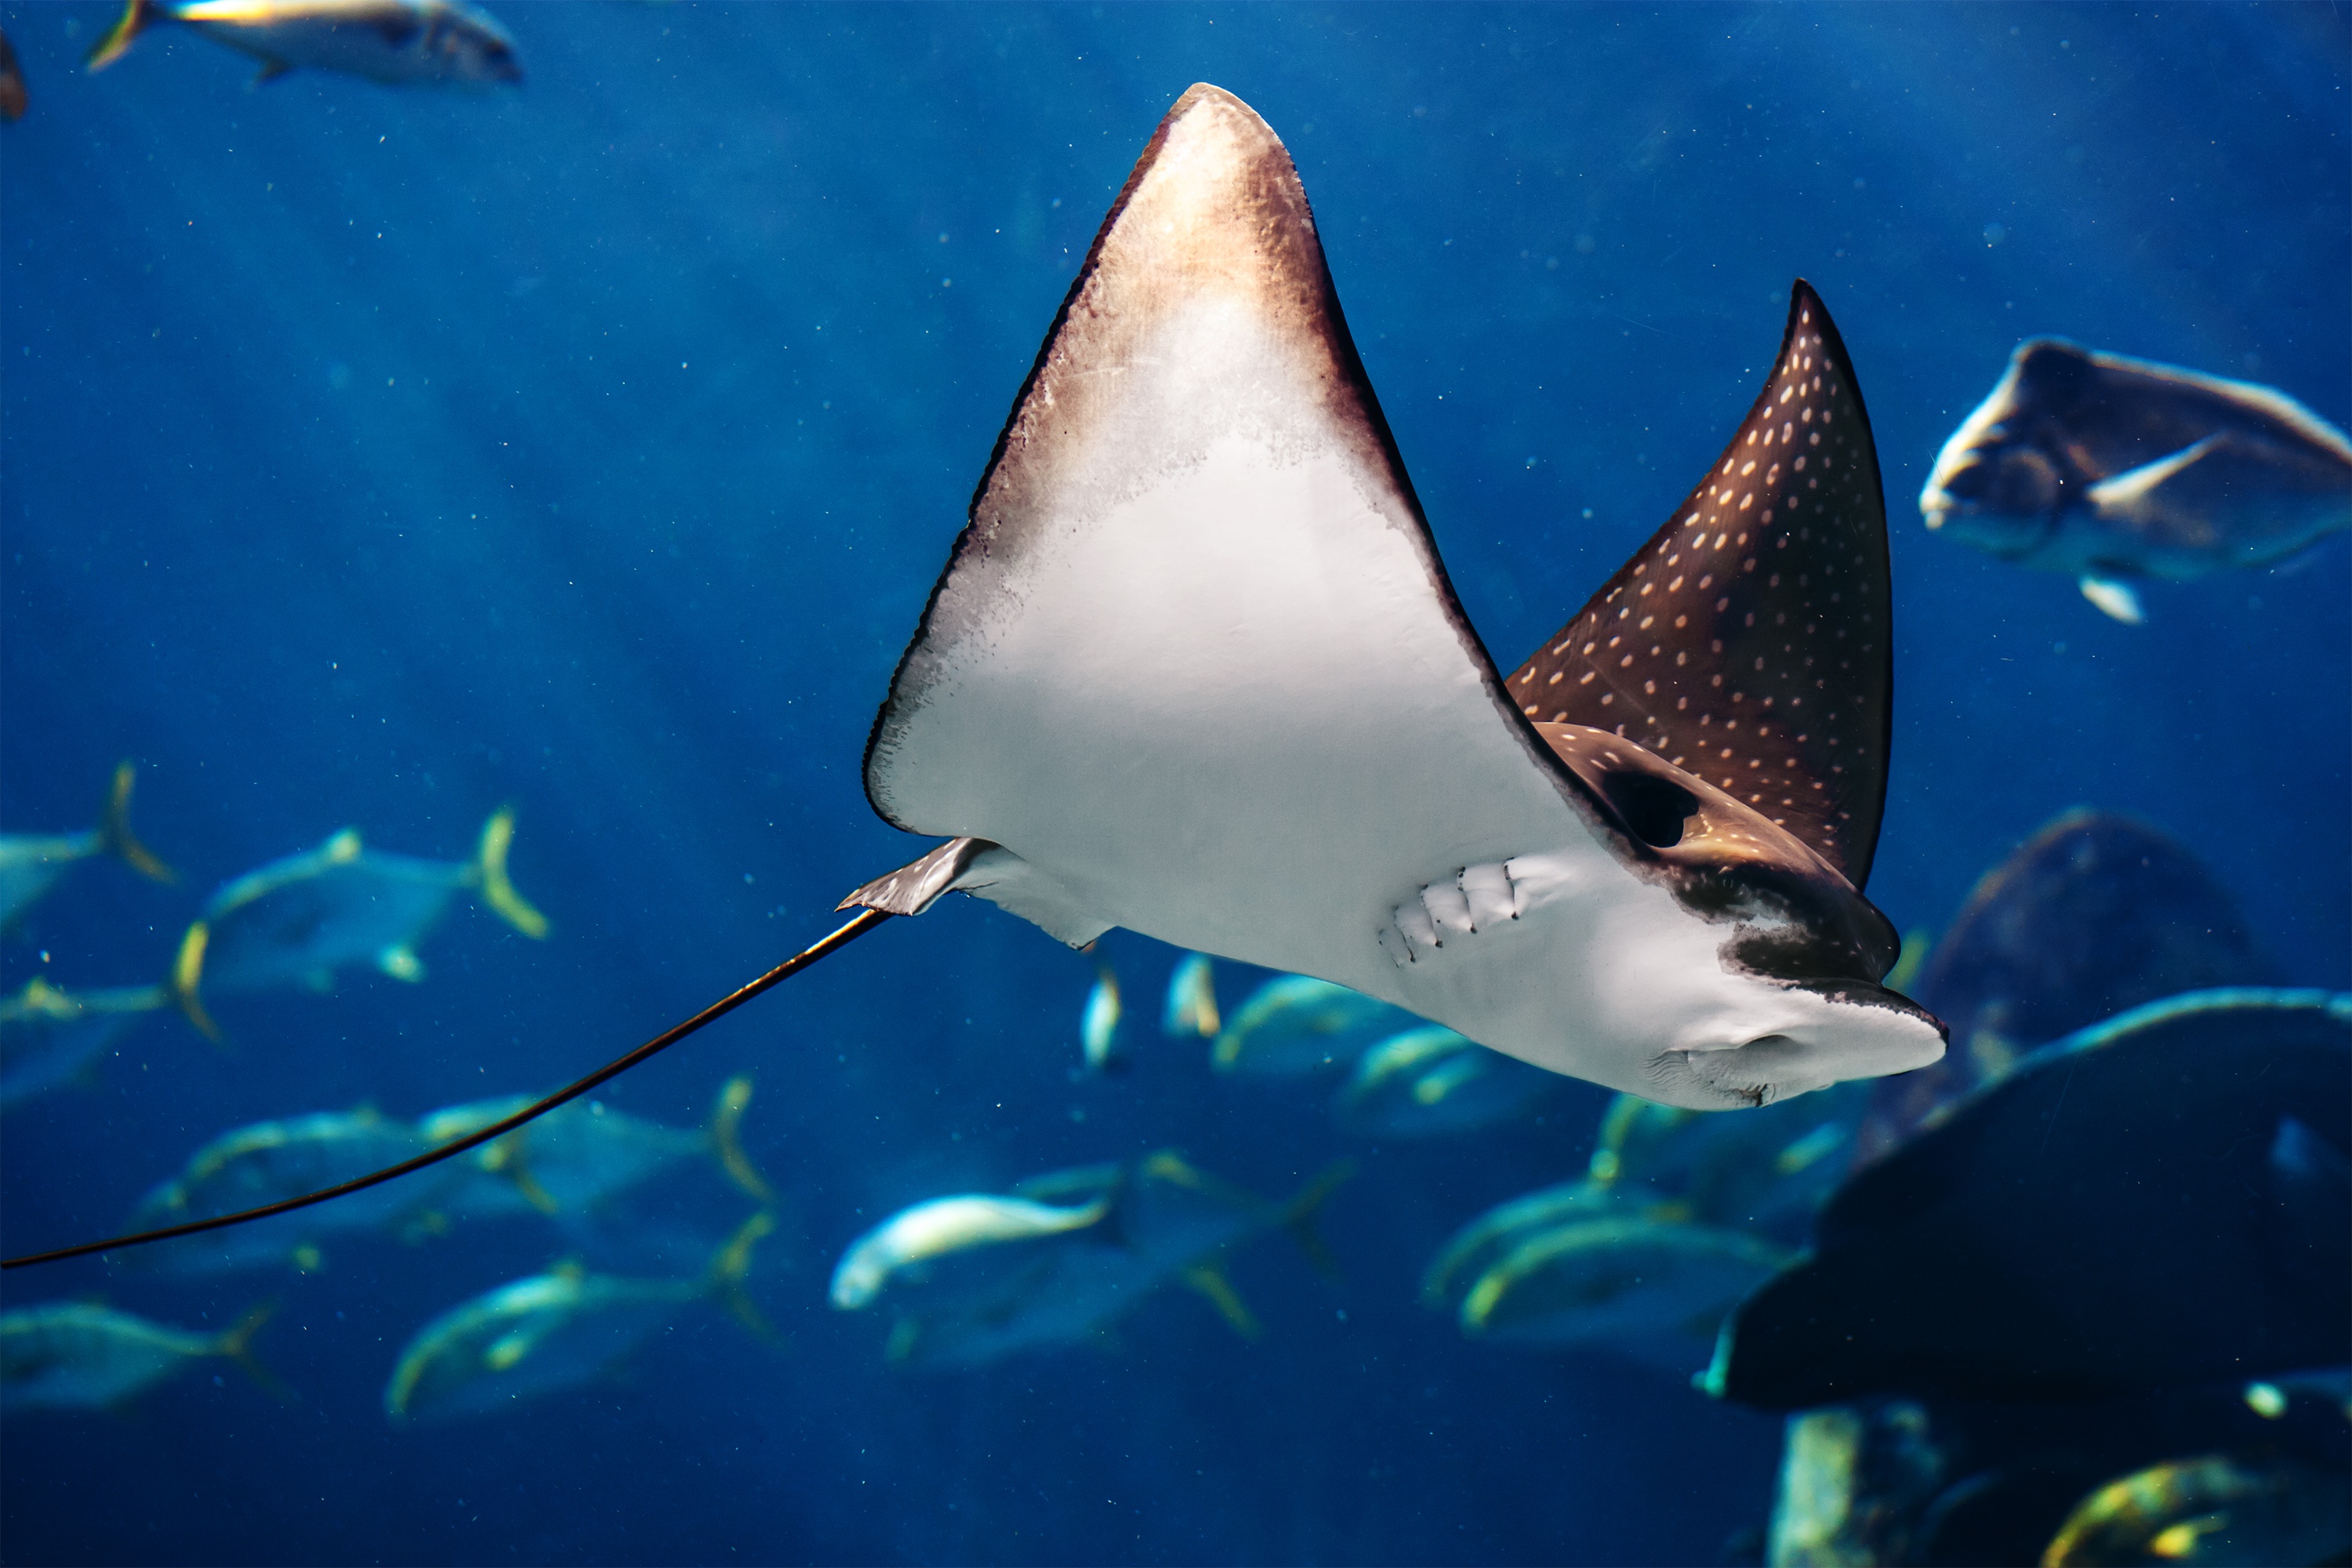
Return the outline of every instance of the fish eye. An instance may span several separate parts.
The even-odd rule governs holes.
[[[1604,776],[1601,790],[1628,828],[1644,843],[1654,848],[1671,847],[1682,842],[1688,819],[1697,814],[1700,805],[1695,795],[1669,779],[1641,772],[1616,772]]]

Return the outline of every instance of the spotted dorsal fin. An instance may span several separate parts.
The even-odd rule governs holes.
[[[1885,785],[1892,692],[1890,585],[1883,490],[1868,421],[1843,342],[1815,292],[1800,279],[1774,372],[1727,448],[1673,517],[1566,627],[1508,679],[1508,689],[1529,719],[1591,726],[1628,738],[1748,804],[1801,839],[1861,889],[1866,881],[1879,830]]]

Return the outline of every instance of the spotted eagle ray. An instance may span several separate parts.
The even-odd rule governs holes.
[[[362,1182],[387,1179],[497,1136],[608,1079],[894,916],[919,914],[950,889],[975,893],[1079,947],[1118,924],[1184,948],[1345,984],[1539,1066],[1694,1109],[1733,1109],[1937,1060],[1944,1030],[1929,1014],[1878,984],[1899,951],[1892,925],[1863,897],[1885,791],[1892,616],[1883,498],[1868,422],[1844,347],[1818,295],[1800,280],[1767,386],[1704,481],[1588,606],[1506,682],[1466,619],[1344,321],[1301,183],[1282,142],[1246,104],[1202,83],[1169,110],[1111,210],[1024,384],[873,729],[864,768],[868,799],[887,822],[950,841],[844,900],[856,918],[755,982],[536,1106]],[[10,1262],[12,1266],[127,1244],[119,1238]]]

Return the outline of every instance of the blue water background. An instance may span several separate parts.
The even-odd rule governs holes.
[[[562,1082],[752,975],[826,928],[840,893],[920,848],[874,817],[857,782],[865,733],[1021,379],[1104,210],[1164,109],[1196,79],[1244,97],[1297,156],[1361,353],[1469,613],[1506,668],[1564,620],[1696,481],[1761,383],[1794,275],[1818,285],[1849,342],[1877,435],[1892,518],[1898,658],[1894,784],[1871,896],[1906,928],[1946,923],[1975,878],[2052,813],[2083,803],[2144,816],[2210,861],[2290,981],[2352,982],[2346,549],[2147,594],[2147,627],[2108,622],[2061,578],[2022,573],[1924,531],[1913,500],[1939,442],[2035,331],[2271,383],[2352,424],[2352,47],[2342,7],[827,7],[503,4],[529,83],[476,99],[302,74],[249,91],[250,62],[194,35],[158,28],[104,76],[76,68],[111,14],[100,4],[0,5],[34,97],[0,144],[0,826],[86,826],[118,757],[141,763],[136,822],[184,886],[84,867],[0,952],[0,984],[154,979],[205,890],[348,824],[383,848],[459,858],[494,806],[516,806],[515,880],[555,922],[543,944],[463,908],[423,948],[430,976],[225,1003],[226,1053],[169,1017],[142,1026],[92,1087],[9,1113],[0,1159],[8,1251],[103,1234],[202,1141],[241,1121],[368,1101],[394,1114]],[[1701,1561],[1767,1511],[1779,1426],[1605,1356],[1534,1358],[1472,1345],[1412,1299],[1418,1270],[1453,1226],[1497,1199],[1580,1171],[1603,1093],[1580,1087],[1534,1126],[1412,1147],[1343,1139],[1317,1090],[1212,1080],[1201,1048],[1149,1037],[1125,1079],[1073,1081],[1077,1014],[1096,962],[961,899],[875,936],[607,1091],[615,1107],[690,1124],[729,1072],[758,1075],[746,1138],[787,1197],[752,1289],[788,1342],[763,1349],[717,1311],[690,1313],[617,1379],[492,1420],[394,1433],[379,1403],[395,1350],[432,1313],[565,1252],[543,1226],[330,1246],[322,1271],[173,1282],[86,1262],[6,1278],[0,1305],[83,1295],[196,1327],[281,1300],[259,1348],[300,1403],[200,1372],[111,1416],[12,1420],[0,1450],[0,1552],[28,1562]],[[1151,1300],[1108,1346],[936,1376],[886,1370],[878,1322],[826,1307],[831,1262],[866,1224],[920,1197],[1164,1145],[1272,1195],[1348,1152],[1365,1166],[1327,1215],[1345,1280],[1328,1285],[1274,1239],[1235,1266],[1268,1334],[1246,1345],[1187,1293]],[[715,1178],[666,1187],[657,1227],[685,1269],[747,1206]],[[1118,932],[1104,942],[1145,1027],[1173,952]]]

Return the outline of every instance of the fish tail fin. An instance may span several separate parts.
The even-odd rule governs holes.
[[[103,69],[123,55],[138,35],[165,15],[157,0],[128,0],[123,13],[113,26],[92,49],[86,60],[86,68],[92,71]]]
[[[144,846],[131,832],[128,816],[135,772],[133,763],[126,760],[119,764],[113,776],[100,826],[100,841],[105,850],[117,856],[142,875],[167,885],[177,883],[176,873]]]
[[[709,1122],[709,1132],[718,1159],[724,1172],[738,1186],[764,1205],[773,1202],[772,1189],[749,1158],[740,1141],[740,1120],[751,1099],[753,1084],[749,1074],[740,1074],[730,1079],[722,1088]]]
[[[509,879],[506,860],[513,835],[514,815],[511,806],[502,806],[484,824],[475,864],[483,901],[501,918],[527,937],[542,940],[550,931],[547,918],[520,894]]]
[[[251,1346],[254,1339],[274,1313],[278,1303],[274,1299],[258,1303],[230,1328],[214,1339],[212,1352],[230,1361],[274,1399],[288,1404],[295,1402],[297,1394],[253,1355]]]
[[[755,1338],[771,1344],[781,1342],[779,1337],[751,1301],[744,1287],[756,1243],[775,1230],[773,1212],[763,1208],[751,1216],[714,1255],[708,1274],[710,1291]]]
[[[562,1205],[533,1175],[529,1163],[526,1138],[529,1129],[521,1128],[502,1136],[491,1144],[489,1152],[481,1163],[484,1168],[502,1176],[530,1206],[541,1214],[552,1216],[561,1212]]]
[[[1263,1328],[1240,1297],[1218,1260],[1213,1259],[1189,1266],[1181,1275],[1184,1283],[1209,1301],[1239,1336],[1246,1341],[1256,1341],[1263,1336]]]
[[[1340,1184],[1354,1175],[1358,1168],[1355,1160],[1344,1158],[1333,1163],[1307,1183],[1284,1207],[1279,1223],[1316,1271],[1328,1280],[1337,1281],[1342,1277],[1338,1262],[1318,1233],[1316,1222],[1323,1205]]]
[[[216,1046],[226,1046],[226,1037],[200,1001],[199,987],[209,939],[208,923],[200,920],[193,923],[185,932],[173,965],[170,983],[172,996],[192,1025]]]

